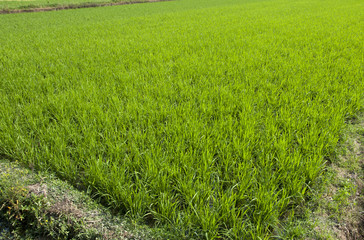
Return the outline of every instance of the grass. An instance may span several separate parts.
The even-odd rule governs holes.
[[[324,172],[325,165],[337,156],[337,147],[347,121],[363,110],[363,34],[361,26],[364,4],[359,0],[338,1],[332,0],[318,1],[226,1],[216,0],[195,2],[186,0],[180,1],[45,13],[37,13],[0,16],[0,107],[0,154],[10,159],[20,161],[32,168],[47,170],[75,185],[86,186],[96,198],[120,213],[154,226],[163,226],[178,239],[185,238],[202,239],[269,239],[285,214],[312,196],[311,187],[317,183]]]

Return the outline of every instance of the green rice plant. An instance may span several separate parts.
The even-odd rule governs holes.
[[[308,199],[310,187],[325,170],[325,163],[332,160],[346,120],[363,110],[363,35],[360,20],[363,16],[363,4],[360,0],[338,1],[259,1],[186,0],[180,1],[45,13],[37,13],[0,16],[0,154],[27,164],[31,167],[51,171],[75,185],[85,185],[104,203],[120,213],[156,226],[165,226],[176,238],[211,239],[267,239],[287,211]]]

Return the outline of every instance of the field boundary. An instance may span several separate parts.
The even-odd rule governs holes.
[[[364,148],[364,113],[360,112],[357,117],[348,121],[342,137],[342,141],[337,147],[338,156],[330,161],[327,165],[325,170],[325,174],[313,189],[313,195],[308,202],[304,202],[295,209],[295,217],[287,217],[283,222],[281,229],[278,228],[274,233],[284,239],[289,239],[293,236],[299,239],[327,239],[348,240],[363,239],[364,235],[364,218],[362,214],[364,211]]]
[[[149,3],[160,2],[173,1],[171,0],[136,0],[138,1],[120,2],[111,2],[107,3],[103,2],[99,3],[85,3],[77,4],[63,5],[51,7],[39,7],[24,9],[2,9],[0,10],[0,14],[11,14],[20,13],[41,12],[53,11],[66,10],[73,9],[88,8],[103,7],[110,6],[125,5],[134,4]]]
[[[38,172],[30,169],[16,161],[0,157],[0,240],[6,239],[10,240],[25,239],[113,239],[125,240],[132,239],[138,240],[154,238],[153,232],[148,227],[137,224],[132,224],[130,220],[119,216],[113,215],[111,211],[103,206],[87,194],[85,190],[78,189],[66,182],[47,172]]]

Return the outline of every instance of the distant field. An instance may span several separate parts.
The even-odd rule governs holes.
[[[82,183],[107,204],[117,211],[155,226],[164,226],[178,239],[184,237],[190,239],[269,239],[288,210],[310,198],[310,188],[324,171],[325,163],[335,159],[337,146],[346,121],[364,109],[363,30],[364,2],[360,0],[337,1],[333,0],[277,0],[273,1],[243,0],[181,0],[171,2],[0,16],[0,155],[26,164],[33,168],[51,171],[73,184]]]
[[[92,6],[96,4],[117,3],[122,3],[145,2],[150,2],[150,0],[0,0],[0,12],[3,11],[22,10],[40,8],[57,8],[66,7],[73,6],[71,7],[82,6]]]

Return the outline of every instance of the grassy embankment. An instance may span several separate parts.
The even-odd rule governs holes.
[[[177,237],[202,238],[268,238],[278,228],[283,217],[313,195],[311,188],[320,180],[326,164],[337,157],[337,146],[347,121],[363,109],[363,36],[360,20],[363,15],[363,2],[355,0],[342,2],[330,0],[322,1],[185,1],[82,10],[22,15],[0,15],[0,153],[10,159],[20,161],[33,168],[51,171],[73,184],[86,186],[106,204],[121,213],[156,226],[164,226]]]
[[[93,201],[88,195],[74,188],[67,183],[58,179],[53,174],[37,173],[26,168],[16,163],[11,163],[4,159],[0,159],[0,240],[37,239],[82,239],[86,240],[95,239],[102,239],[106,240],[117,239],[151,239],[151,232],[147,229],[136,225],[119,217],[112,216],[109,210]]]

